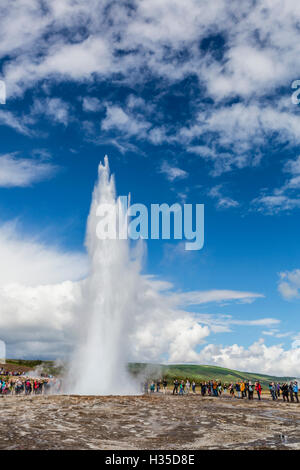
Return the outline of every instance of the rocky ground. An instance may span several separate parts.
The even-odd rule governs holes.
[[[292,403],[273,402],[268,398],[264,398],[262,402],[234,399],[228,397],[218,398],[195,396],[178,396],[155,394],[146,396],[103,397],[69,396],[9,396],[0,398],[0,418],[1,422],[0,449],[182,449],[300,449],[300,404]]]

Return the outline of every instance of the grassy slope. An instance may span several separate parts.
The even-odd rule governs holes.
[[[240,379],[243,380],[251,380],[252,382],[259,380],[263,385],[267,386],[270,381],[281,382],[292,380],[292,377],[278,377],[255,373],[251,373],[238,371],[215,366],[205,365],[191,365],[187,364],[175,365],[160,365],[162,366],[133,363],[128,366],[130,370],[134,375],[145,371],[148,377],[155,379],[158,374],[164,377],[169,381],[173,381],[175,378],[180,379],[184,379],[189,378],[189,380],[195,380],[196,384],[202,381],[207,381],[211,379],[217,379],[224,383],[234,382]]]

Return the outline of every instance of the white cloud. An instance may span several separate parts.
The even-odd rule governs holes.
[[[11,5],[2,5],[0,19],[0,57],[10,57],[4,62],[3,73],[7,86],[8,99],[23,94],[26,89],[46,80],[50,83],[72,80],[93,85],[102,79],[116,81],[139,91],[139,84],[150,83],[153,78],[163,84],[163,89],[189,76],[197,77],[206,98],[213,98],[213,103],[205,108],[197,100],[190,103],[195,113],[177,125],[166,123],[157,103],[165,90],[146,103],[140,96],[131,95],[125,106],[115,103],[107,104],[107,116],[102,122],[102,130],[123,134],[121,138],[110,140],[123,152],[130,148],[126,142],[132,138],[147,139],[155,145],[172,142],[187,146],[189,151],[206,159],[213,166],[212,174],[216,176],[231,169],[258,165],[262,156],[262,149],[270,137],[273,143],[299,144],[300,140],[298,107],[277,97],[278,87],[287,87],[298,75],[297,63],[298,51],[297,33],[300,14],[300,8],[291,0],[277,0],[271,4],[259,1],[254,4],[233,1],[230,5],[224,0],[212,2],[165,0],[162,5],[159,0],[142,0],[134,5],[130,3],[117,5],[113,2],[90,0],[89,4],[82,0],[55,0],[42,6],[37,0],[17,0]],[[299,205],[296,198],[283,197],[280,202],[270,194],[262,203],[269,206],[278,204],[291,208]],[[5,111],[0,120],[24,133],[29,131],[22,121]],[[71,115],[60,107],[51,112],[55,102],[50,102],[49,117],[66,125]],[[86,97],[83,103],[84,109],[94,113],[100,106],[96,98]],[[232,97],[239,99],[232,104],[227,104]],[[231,203],[225,199],[224,206]]]
[[[70,118],[69,115],[69,105],[64,101],[60,98],[47,98],[43,99],[36,99],[31,110],[31,115],[44,115],[53,121],[59,123],[66,125],[68,124]]]
[[[290,103],[287,109],[282,101],[274,102],[272,106],[263,101],[254,100],[254,103],[237,103],[230,106],[212,107],[198,113],[197,117],[189,127],[183,127],[178,131],[177,140],[187,144],[187,150],[198,155],[213,164],[212,175],[217,176],[234,168],[243,168],[249,166],[256,166],[260,163],[261,155],[260,149],[267,145],[268,139],[273,138],[273,146],[277,143],[284,143],[288,145],[297,145],[300,141],[300,118],[294,105]],[[193,141],[200,138],[205,139],[206,145],[193,144]]]
[[[87,275],[87,261],[85,256],[80,253],[66,253],[54,246],[49,246],[36,237],[27,237],[19,222],[11,222],[0,226],[0,256],[2,269],[0,269],[0,286],[11,284],[19,284],[25,286],[37,286],[42,285],[57,284],[64,281],[72,281],[80,279]]]
[[[172,297],[178,304],[183,305],[195,305],[202,304],[210,302],[220,302],[236,300],[242,303],[250,303],[256,299],[264,297],[263,295],[258,293],[248,292],[229,290],[219,290],[214,289],[206,291],[192,291],[184,293],[177,294],[173,294]]]
[[[300,348],[300,333],[296,334],[293,338],[292,348]]]
[[[217,207],[219,208],[223,208],[225,209],[239,206],[239,203],[235,200],[229,197],[223,195],[221,189],[222,191],[222,185],[218,185],[211,188],[208,194],[211,198],[217,199]]]
[[[300,10],[292,0],[285,0],[283,9],[281,0],[277,0],[269,5],[259,1],[255,5],[232,2],[230,6],[225,0],[209,2],[166,0],[163,4],[157,0],[141,0],[133,9],[131,4],[117,5],[111,2],[91,0],[88,5],[82,0],[75,3],[70,0],[55,0],[47,3],[47,8],[42,8],[37,0],[33,0],[30,4],[23,0],[19,0],[12,5],[2,6],[0,37],[0,54],[13,57],[4,70],[11,93],[21,92],[36,81],[52,75],[79,80],[93,80],[95,75],[110,76],[115,73],[120,73],[130,82],[145,80],[149,73],[173,81],[194,73],[206,85],[208,93],[216,99],[237,95],[246,98],[253,94],[260,96],[297,78],[297,63],[298,45],[296,39]],[[218,59],[215,54],[217,35],[224,37],[226,46]],[[206,49],[199,47],[204,38],[208,39]]]
[[[102,120],[101,127],[103,131],[114,130],[120,131],[128,136],[136,135],[140,138],[145,137],[145,133],[150,126],[150,123],[146,121],[142,118],[140,119],[136,114],[130,113],[118,106],[114,105],[106,105],[106,117]]]
[[[218,333],[223,332],[231,332],[232,330],[231,325],[244,326],[252,326],[265,327],[270,328],[280,324],[280,320],[273,318],[259,318],[254,320],[250,320],[246,319],[240,320],[235,319],[230,315],[225,315],[217,314],[219,315],[198,314],[197,317],[200,322],[208,326],[212,332]]]
[[[292,271],[280,272],[280,280],[278,284],[278,290],[285,300],[290,300],[294,298],[298,298],[300,295],[300,269],[296,269]]]
[[[0,125],[5,125],[12,128],[13,129],[22,134],[27,135],[31,135],[32,133],[27,124],[26,119],[18,117],[15,114],[10,111],[0,109]]]
[[[300,375],[300,347],[293,345],[291,349],[286,350],[280,345],[267,346],[262,338],[247,348],[236,344],[225,346],[209,344],[202,349],[197,358],[198,362],[203,364],[212,364],[227,368],[237,369],[242,371],[262,373],[271,375],[296,377]]]
[[[0,187],[24,187],[32,185],[32,184],[49,178],[54,175],[57,170],[57,167],[51,163],[33,159],[18,158],[16,153],[12,153],[8,154],[0,155]]]
[[[230,320],[230,323],[236,325],[255,326],[270,326],[275,325],[280,323],[280,320],[272,318],[262,318],[264,319],[248,320]]]
[[[264,190],[261,195],[254,199],[251,203],[258,209],[256,210],[270,214],[277,213],[281,211],[288,211],[300,207],[300,199],[299,195],[300,185],[300,158],[299,156],[295,159],[287,160],[284,165],[283,172],[291,175],[284,183],[281,187],[273,189],[270,195]]]
[[[19,224],[10,222],[0,227],[0,325],[1,339],[5,340],[8,347],[8,354],[14,357],[21,357],[32,354],[41,357],[55,357],[65,354],[73,344],[74,338],[74,321],[76,317],[76,307],[80,301],[80,284],[77,280],[85,277],[88,269],[86,256],[80,253],[68,253],[54,246],[50,246],[35,238],[26,236]]]
[[[166,161],[164,161],[161,166],[160,168],[160,172],[164,174],[168,180],[172,182],[179,179],[184,179],[188,177],[188,173],[184,170],[177,167],[171,165]]]
[[[282,338],[291,336],[292,333],[291,332],[281,333],[279,329],[273,328],[265,331],[262,331],[262,334],[268,336],[272,336],[276,338]],[[292,346],[293,348],[293,344],[294,344],[293,342]]]
[[[87,112],[96,112],[102,109],[102,104],[100,100],[98,98],[94,97],[87,96],[83,98],[82,103],[83,110]]]
[[[264,212],[268,214],[275,214],[281,211],[290,211],[296,208],[300,208],[300,199],[290,197],[286,195],[263,195],[256,198],[251,202],[256,206],[258,211]]]

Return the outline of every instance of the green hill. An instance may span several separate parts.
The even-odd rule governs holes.
[[[129,368],[130,372],[135,375],[144,374],[148,379],[152,379],[154,380],[160,377],[165,377],[168,382],[172,382],[176,378],[180,380],[185,379],[193,380],[197,383],[203,381],[207,381],[211,379],[217,379],[224,383],[234,382],[238,380],[250,380],[254,383],[258,379],[262,385],[266,386],[271,382],[283,382],[292,380],[295,377],[279,377],[256,373],[245,372],[209,365],[191,365],[187,364],[165,365],[161,365],[137,363],[130,363]]]

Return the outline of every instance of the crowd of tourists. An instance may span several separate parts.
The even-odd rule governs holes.
[[[24,372],[16,370],[7,370],[2,366],[0,369],[0,376],[20,376],[24,375]]]
[[[50,377],[46,378],[35,378],[25,377],[21,375],[11,374],[12,375],[0,376],[0,395],[38,395],[43,394],[58,393],[61,389],[61,382],[59,379]]]
[[[172,395],[184,395],[200,393],[203,397],[206,396],[219,397],[223,395],[234,398],[254,400],[254,395],[259,401],[261,398],[263,387],[259,381],[244,381],[240,380],[234,383],[223,383],[218,380],[212,380],[201,382],[197,384],[194,380],[190,381],[189,379],[183,380],[174,379],[172,386]],[[271,396],[274,401],[279,399],[282,394],[283,401],[299,402],[298,393],[298,385],[297,381],[292,381],[289,383],[279,383],[271,382],[269,385],[269,389]],[[158,393],[162,391],[165,395],[167,393],[168,383],[166,379],[146,382],[144,384],[144,393]]]

